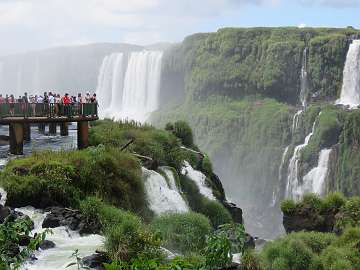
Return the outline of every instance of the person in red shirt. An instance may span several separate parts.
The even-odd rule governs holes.
[[[71,101],[69,96],[67,92],[62,98],[62,103],[64,107],[64,115],[67,116],[71,116],[69,115],[70,113],[70,105]]]

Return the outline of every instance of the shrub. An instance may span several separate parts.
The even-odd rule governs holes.
[[[351,197],[340,210],[340,214],[338,219],[337,222],[337,226],[342,229],[343,229],[347,227],[351,227],[360,226],[360,197]]]
[[[208,219],[204,216],[200,214],[191,212],[189,213],[179,213],[165,214],[154,219],[152,223],[152,227],[160,233],[164,242],[163,244],[165,248],[178,252],[185,254],[196,253],[205,247],[206,241],[206,235],[210,234],[211,228],[210,223]]]
[[[253,251],[251,250],[246,250],[242,256],[241,259],[241,269],[244,270],[261,270],[263,269],[261,265],[259,256]]]
[[[231,250],[231,242],[227,236],[225,232],[221,231],[218,233],[214,233],[209,236],[206,242],[206,246],[204,250],[205,264],[207,269],[213,270],[227,268],[231,264],[233,256]]]
[[[321,258],[324,268],[325,269],[338,269],[339,265],[343,265],[352,266],[349,268],[343,268],[346,269],[358,269],[358,268],[360,264],[360,253],[357,249],[350,246],[338,247],[330,246],[322,253]]]
[[[285,237],[282,239],[278,239],[273,242],[267,243],[262,252],[262,257],[263,257],[266,268],[274,270],[285,269],[299,270],[308,269],[315,259],[316,255],[312,252],[310,248],[306,246],[304,242],[298,239],[294,239],[291,237]]]
[[[105,235],[105,247],[111,258],[116,261],[130,261],[130,260],[140,256],[144,256],[147,258],[155,258],[160,256],[160,238],[148,228],[142,224],[140,219],[132,213],[123,211],[118,211],[116,217],[112,220],[108,217],[104,218],[106,224],[104,233]],[[116,220],[116,223],[111,223]],[[110,212],[106,212],[105,215],[109,213]]]
[[[346,202],[346,200],[342,193],[336,192],[331,192],[333,193],[329,193],[323,200],[323,206],[325,210],[337,210],[341,208]]]
[[[315,253],[319,254],[326,248],[332,244],[336,239],[336,235],[332,233],[310,232],[300,232],[296,233],[293,233],[287,236],[289,238],[296,239],[301,241]]]
[[[184,121],[178,121],[174,123],[174,132],[175,136],[181,139],[183,145],[187,146],[188,147],[192,147],[193,145],[193,136],[192,131],[189,125]]]
[[[293,199],[288,199],[281,202],[281,209],[284,214],[292,214],[296,209],[296,204]]]
[[[304,195],[302,200],[301,203],[301,204],[305,206],[310,207],[320,212],[321,211],[322,211],[324,207],[322,199],[316,194],[310,193]]]
[[[217,201],[215,201],[208,199],[204,197],[202,200],[202,204],[201,208],[199,212],[208,217],[212,225],[215,229],[219,227],[219,225],[230,223],[232,222],[232,218],[231,215],[227,209],[221,204]]]

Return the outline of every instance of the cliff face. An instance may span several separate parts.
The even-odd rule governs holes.
[[[197,34],[186,38],[183,43],[173,47],[165,53],[162,77],[161,98],[162,109],[151,117],[156,125],[163,126],[166,122],[180,119],[188,121],[194,131],[196,143],[209,154],[213,161],[215,170],[223,180],[227,194],[244,208],[249,231],[260,236],[271,237],[279,232],[279,212],[271,208],[283,198],[286,185],[289,162],[295,147],[303,142],[315,123],[316,129],[307,147],[302,151],[299,166],[299,180],[316,166],[320,150],[337,146],[340,154],[330,171],[336,171],[336,176],[329,177],[327,189],[344,191],[354,185],[358,176],[355,163],[346,161],[354,158],[356,146],[352,129],[348,127],[356,124],[351,113],[345,113],[343,109],[327,105],[337,99],[341,90],[343,69],[350,40],[359,36],[359,31],[351,29],[252,28],[254,29],[222,29],[215,33]],[[293,117],[298,108],[301,85],[301,72],[306,58],[307,82],[307,97],[311,105],[299,118],[297,126],[293,131]],[[262,235],[264,230],[272,231],[268,234]],[[289,151],[283,153],[287,146]]]

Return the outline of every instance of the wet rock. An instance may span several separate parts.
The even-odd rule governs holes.
[[[99,270],[103,270],[105,269],[103,266],[104,263],[111,263],[111,260],[103,253],[97,253],[83,258],[83,263],[87,266],[91,268]]]
[[[92,234],[99,233],[101,226],[95,222],[86,220],[86,218],[81,215],[81,213],[77,210],[70,209],[66,208],[55,207],[47,209],[47,211],[50,212],[45,218],[42,225],[43,228],[53,228],[61,226],[65,226],[72,230],[76,231],[79,230],[80,235],[87,234]]]
[[[41,242],[38,247],[39,248],[43,250],[52,249],[50,248],[55,248],[55,246],[56,246],[54,242],[47,240],[45,240]]]
[[[253,238],[250,234],[246,233],[245,243],[244,247],[246,248],[244,249],[255,249],[255,241],[254,236]]]
[[[29,169],[25,167],[15,167],[14,169],[13,167],[13,172],[18,175],[20,176],[24,176],[29,174]]]
[[[25,246],[29,245],[30,241],[31,241],[31,237],[26,235],[21,235],[19,236],[19,240],[18,242],[19,246]]]
[[[6,252],[5,250],[7,256],[12,258],[17,256],[20,252],[20,248],[19,247],[16,243],[9,243],[6,248]]]
[[[0,206],[0,223],[3,223],[6,218],[11,214],[11,209],[9,207],[5,207],[1,205]]]
[[[329,232],[333,232],[335,228],[335,220],[336,212],[332,211],[329,211],[325,213],[320,213],[315,209],[308,207],[304,206],[296,209],[293,213],[289,214],[284,214],[283,219],[283,224],[285,229],[287,233],[303,231],[308,231]]]
[[[236,204],[230,202],[224,201],[223,204],[225,208],[229,211],[232,217],[234,222],[237,223],[241,224],[243,223],[242,210],[242,209],[236,206]]]

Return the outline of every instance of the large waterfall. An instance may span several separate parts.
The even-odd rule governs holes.
[[[146,121],[150,113],[158,109],[158,102],[160,85],[161,67],[163,53],[156,51],[143,51],[139,52],[132,52],[128,57],[122,53],[113,54],[105,57],[101,66],[98,79],[97,95],[99,100],[100,108],[100,116],[104,118],[126,119],[130,119],[142,122]]]
[[[341,92],[340,99],[335,102],[338,104],[348,105],[352,108],[357,107],[360,103],[360,40],[354,40],[350,46],[347,55],[343,75],[343,83]]]

